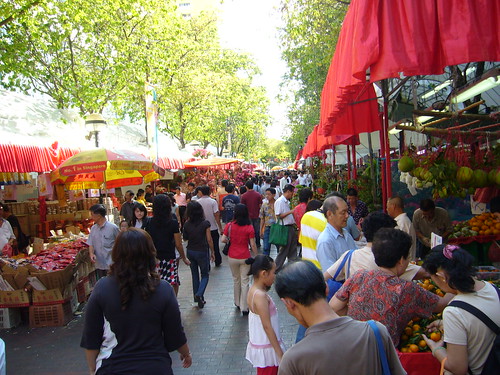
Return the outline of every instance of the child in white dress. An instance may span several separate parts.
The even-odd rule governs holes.
[[[276,375],[278,372],[278,367],[285,350],[284,344],[280,338],[278,312],[276,307],[270,296],[267,293],[274,282],[276,266],[272,258],[266,255],[259,255],[256,257],[247,259],[246,263],[251,265],[249,275],[252,275],[254,281],[249,291],[247,298],[249,309],[249,342],[247,346],[246,357],[257,370],[257,375]]]

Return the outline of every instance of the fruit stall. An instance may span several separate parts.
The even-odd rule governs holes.
[[[35,243],[36,253],[28,257],[17,256],[11,258],[3,257],[0,261],[0,328],[8,329],[19,325],[23,319],[29,320],[30,327],[60,326],[68,323],[81,302],[85,301],[96,281],[95,271],[88,254],[88,247],[86,243],[86,237],[82,235],[73,236],[52,238],[50,243]]]
[[[453,198],[461,199],[465,203],[470,206],[469,213],[459,221],[454,223],[454,229],[447,243],[457,244],[467,250],[475,257],[477,265],[491,266],[493,262],[500,262],[500,258],[489,250],[500,238],[500,221],[494,214],[486,212],[473,215],[472,205],[481,206],[483,211],[493,197],[500,195],[500,171],[499,167],[500,153],[500,148],[498,144],[481,143],[473,144],[460,143],[451,141],[439,141],[430,149],[424,150],[408,149],[398,162],[398,168],[401,173],[400,180],[405,184],[412,195],[427,189],[435,200],[441,201]]]

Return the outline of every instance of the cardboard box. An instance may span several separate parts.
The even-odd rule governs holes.
[[[71,309],[71,303],[72,302],[68,301],[63,303],[40,306],[29,306],[29,316],[30,328],[35,328],[51,326],[63,326],[67,324],[73,317]]]
[[[65,300],[61,292],[57,289],[53,289],[49,290],[33,290],[32,296],[33,306],[42,306],[54,304],[59,303],[63,303]]]
[[[36,272],[32,272],[31,276],[38,278],[47,289],[58,289],[62,294],[67,286],[71,281],[73,277],[74,271],[74,265],[68,265],[65,269],[57,271],[47,272],[41,272],[43,271]]]
[[[0,291],[0,308],[23,307],[30,306],[30,301],[28,293],[23,290],[16,290],[14,291]]]

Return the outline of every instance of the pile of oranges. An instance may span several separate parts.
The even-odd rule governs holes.
[[[445,293],[440,289],[438,287],[431,279],[426,279],[419,281],[417,284],[427,290],[441,297],[443,297]]]
[[[404,330],[400,340],[400,351],[404,353],[409,353],[426,352],[430,351],[425,341],[422,336],[422,334],[426,334],[428,338],[436,342],[441,340],[442,332],[435,330],[432,332],[427,332],[427,326],[433,321],[441,318],[441,313],[439,314],[434,314],[430,319],[413,318],[407,325]],[[427,290],[441,297],[443,297],[445,293],[441,290],[438,287],[431,279],[426,279],[418,281],[418,285]]]
[[[437,314],[428,319],[414,318],[408,323],[404,330],[400,340],[400,350],[402,353],[406,353],[429,352],[430,350],[422,336],[422,334],[426,334],[428,338],[436,342],[441,341],[442,334],[439,330],[435,330],[432,332],[426,332],[426,327],[433,321],[440,318],[441,314]]]
[[[468,223],[472,231],[476,232],[480,235],[496,235],[500,234],[500,221],[496,218],[494,214],[490,213],[484,213],[474,217],[469,220]]]

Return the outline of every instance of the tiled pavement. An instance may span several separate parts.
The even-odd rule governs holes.
[[[174,373],[179,375],[240,374],[255,374],[255,370],[245,358],[245,352],[248,339],[247,318],[242,316],[234,307],[232,293],[232,280],[227,258],[223,256],[223,265],[219,268],[212,268],[210,279],[205,296],[207,303],[204,309],[198,309],[192,301],[191,278],[189,268],[181,262],[180,272],[181,282],[179,300],[184,326],[193,358],[193,365],[188,369],[183,369],[177,352],[172,353]],[[88,375],[83,351],[79,346],[84,316],[79,316],[64,327],[30,329],[25,325],[9,330],[0,331],[0,337],[6,342],[7,375]],[[275,293],[270,292],[279,310],[282,336],[287,347],[290,347],[294,340],[297,327],[296,321],[289,315]]]

